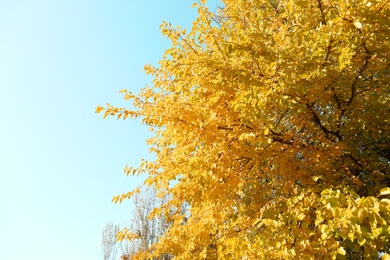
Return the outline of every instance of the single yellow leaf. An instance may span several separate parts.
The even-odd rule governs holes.
[[[388,187],[384,188],[383,187],[380,191],[380,196],[383,196],[390,195],[390,188]]]
[[[197,4],[196,2],[192,4],[190,8],[193,8],[198,6],[198,2]]]
[[[337,249],[337,252],[342,255],[346,255],[346,252],[344,248],[342,247],[341,247]]]
[[[362,27],[362,24],[361,23],[357,21],[358,22],[354,22],[354,26],[359,29],[363,28]]]
[[[366,239],[361,237],[358,239],[358,243],[361,247],[362,246],[366,243]]]
[[[383,255],[382,255],[381,259],[384,260],[390,260],[390,255],[389,254],[385,254]]]
[[[313,176],[312,179],[316,182],[320,179],[322,179],[322,176]]]

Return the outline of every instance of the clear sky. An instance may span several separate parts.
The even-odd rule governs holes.
[[[120,106],[126,105],[118,91],[123,88],[136,91],[151,81],[143,72],[143,64],[156,64],[170,43],[160,35],[160,26],[162,19],[188,28],[196,15],[196,9],[189,8],[195,0],[163,0],[145,1],[123,0],[0,0],[0,234],[0,259],[5,260],[39,259],[76,260],[102,259],[101,248],[101,232],[108,221],[122,223],[131,217],[131,202],[120,205],[111,204],[113,195],[132,190],[143,180],[124,176],[123,169],[126,164],[136,166],[141,157],[149,157],[145,140],[148,136],[147,127],[141,126],[139,121],[118,121],[112,118],[103,120],[94,110],[97,105],[103,105],[107,102]]]

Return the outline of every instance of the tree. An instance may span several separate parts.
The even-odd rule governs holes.
[[[145,72],[154,76],[153,86],[142,89],[139,95],[123,90],[124,98],[133,101],[133,108],[97,107],[96,111],[121,118],[141,118],[155,135],[147,141],[156,159],[152,161],[142,161],[138,168],[126,168],[125,172],[130,175],[147,174],[146,185],[154,185],[159,193],[170,195],[170,200],[152,212],[157,214],[173,210],[170,227],[148,253],[151,258],[167,252],[178,259],[322,259],[346,257],[350,259],[378,258],[378,253],[389,253],[390,235],[390,171],[390,59],[390,3],[386,0],[259,0],[247,1],[223,0],[224,5],[216,14],[209,12],[204,2],[196,4],[199,15],[189,32],[166,23],[162,24],[162,33],[172,41],[172,47],[167,50],[158,67],[146,66]],[[114,197],[115,203],[131,197],[134,193],[130,192]],[[189,204],[189,214],[184,214],[181,209],[184,202]],[[120,233],[119,239],[130,238],[125,231]]]
[[[107,260],[116,259],[117,247],[116,239],[116,235],[119,231],[119,226],[110,222],[108,223],[107,223],[102,233],[102,242],[101,244],[102,248],[102,252],[104,260]]]
[[[133,196],[135,207],[132,215],[130,227],[125,229],[128,236],[131,234],[131,241],[122,241],[121,245],[123,253],[122,258],[132,259],[137,255],[141,255],[149,250],[152,244],[156,243],[160,237],[164,236],[166,230],[169,225],[165,216],[161,214],[150,219],[149,216],[155,208],[161,207],[168,200],[165,198],[158,198],[156,192],[151,186],[137,193]],[[171,259],[169,255],[165,254],[158,259],[165,260]]]
[[[102,250],[104,259],[116,259],[116,255],[119,248],[121,252],[121,259],[133,259],[136,255],[141,255],[149,250],[152,244],[156,243],[160,237],[164,236],[165,232],[169,225],[166,217],[161,214],[152,218],[149,217],[153,210],[158,207],[167,202],[167,197],[161,198],[157,197],[156,190],[152,187],[147,187],[134,194],[134,209],[132,213],[129,226],[123,228],[128,236],[132,236],[132,240],[119,240],[118,242],[117,235],[120,230],[119,225],[110,222],[106,224],[105,228],[102,233]],[[171,255],[165,254],[158,259],[163,260],[167,260],[171,259]]]

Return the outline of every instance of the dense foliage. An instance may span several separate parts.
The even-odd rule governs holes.
[[[162,27],[162,33],[172,41],[172,47],[167,50],[158,67],[146,66],[144,71],[154,76],[153,86],[143,89],[139,95],[123,90],[125,99],[132,100],[133,108],[97,107],[97,112],[105,111],[105,116],[116,115],[120,118],[140,118],[155,133],[148,143],[156,159],[152,161],[143,161],[138,168],[125,168],[128,175],[147,173],[146,185],[154,185],[162,197],[169,195],[171,201],[153,211],[155,215],[165,213],[173,223],[162,238],[139,257],[168,254],[177,259],[328,259],[346,257],[350,259],[377,258],[379,253],[389,253],[390,235],[390,183],[390,58],[390,3],[386,0],[223,0],[224,6],[216,13],[209,12],[205,3],[195,4],[199,15],[189,32],[166,23]],[[132,196],[133,191],[113,198],[115,202]],[[181,211],[183,203],[189,203],[189,213],[185,214]],[[120,232],[117,239],[131,238],[131,234]]]

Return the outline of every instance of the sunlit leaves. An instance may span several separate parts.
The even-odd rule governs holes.
[[[132,240],[140,238],[140,235],[134,233],[130,231],[126,228],[124,228],[124,229],[118,232],[116,236],[116,241],[119,242],[125,240]]]
[[[101,106],[97,106],[95,110],[96,113],[99,113],[103,111],[105,109]]]
[[[383,254],[381,258],[383,260],[390,260],[390,255],[388,254]]]
[[[387,187],[380,190],[380,195],[383,196],[390,195],[390,188]]]
[[[356,28],[360,29],[364,26],[359,22],[357,21],[353,23]]]
[[[121,91],[125,99],[133,102],[133,109],[117,108],[107,104],[106,108],[98,107],[95,111],[119,118],[141,118],[154,134],[147,142],[156,159],[152,161],[142,161],[139,168],[124,168],[127,175],[148,174],[144,185],[154,185],[161,194],[169,194],[172,199],[163,207],[172,211],[173,224],[162,239],[151,248],[150,255],[157,257],[168,251],[179,259],[274,259],[337,258],[363,254],[367,258],[378,257],[378,252],[389,253],[390,221],[390,175],[389,171],[390,65],[389,59],[390,41],[390,6],[385,0],[361,1],[319,1],[264,0],[246,1],[225,0],[223,7],[213,14],[202,1],[193,6],[199,10],[190,32],[165,22],[161,26],[162,34],[172,41],[172,45],[165,53],[158,67],[145,66],[145,72],[154,77],[153,86],[143,88],[138,96],[125,90]],[[179,207],[188,202],[190,214],[184,215]],[[125,193],[114,198],[115,202],[129,198],[132,194]]]
[[[114,196],[112,199],[112,202],[116,203],[120,202],[121,204],[124,199],[129,199],[134,196],[135,193],[139,193],[140,191],[140,189],[138,188],[134,189],[133,191],[121,194],[121,195]]]

